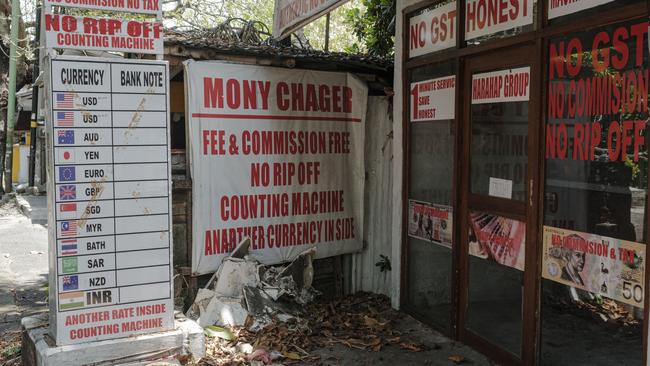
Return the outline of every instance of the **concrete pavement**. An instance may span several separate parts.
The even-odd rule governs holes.
[[[20,320],[23,316],[37,313],[46,310],[47,304],[45,290],[47,285],[48,267],[47,240],[47,230],[45,226],[32,224],[31,220],[22,214],[14,198],[7,201],[3,200],[0,204],[0,336],[6,332],[20,330]]]

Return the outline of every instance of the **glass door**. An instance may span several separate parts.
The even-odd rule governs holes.
[[[507,363],[522,363],[526,343],[534,344],[533,337],[524,337],[524,323],[534,324],[534,303],[526,295],[529,291],[534,299],[534,282],[527,281],[527,274],[534,275],[536,269],[528,257],[531,249],[537,244],[531,238],[530,228],[536,227],[532,195],[536,188],[537,164],[536,148],[532,142],[536,141],[537,105],[531,98],[531,92],[537,90],[532,77],[537,72],[533,63],[534,47],[520,47],[512,51],[495,53],[470,59],[466,62],[463,103],[464,117],[463,155],[461,161],[465,164],[462,177],[463,191],[461,218],[461,265],[460,334],[462,339],[497,360]],[[525,311],[532,306],[533,311]]]

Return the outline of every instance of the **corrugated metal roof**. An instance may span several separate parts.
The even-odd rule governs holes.
[[[355,55],[337,52],[327,52],[319,50],[276,44],[266,41],[256,44],[251,44],[235,41],[225,42],[215,37],[207,37],[203,34],[187,33],[168,31],[165,36],[166,53],[173,55],[182,56],[186,55],[187,49],[216,51],[221,54],[241,55],[274,58],[292,58],[298,61],[305,61],[334,63],[344,66],[364,69],[368,71],[392,73],[393,63],[391,59],[365,55]]]

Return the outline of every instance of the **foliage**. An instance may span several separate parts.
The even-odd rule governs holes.
[[[362,47],[366,48],[369,54],[377,56],[388,57],[394,57],[394,51],[395,24],[396,16],[396,0],[362,0],[362,3],[365,8],[365,13],[358,8],[350,9],[347,14],[347,22],[353,26],[354,32],[357,38],[362,44],[362,46],[357,43],[353,44],[347,51],[355,54]]]

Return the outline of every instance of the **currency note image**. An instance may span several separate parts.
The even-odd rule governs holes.
[[[478,212],[470,212],[469,254],[496,262],[503,265],[524,271],[525,257],[525,238],[526,230],[525,223],[520,221],[496,215]]]
[[[409,207],[408,216],[409,220],[408,227],[408,235],[415,238],[431,242],[450,248],[452,244],[452,208],[448,206],[431,204],[413,200],[409,200]]]
[[[644,307],[645,249],[645,245],[638,243],[592,234],[551,227],[544,225],[543,240],[542,274],[544,278],[577,288],[635,306]]]

